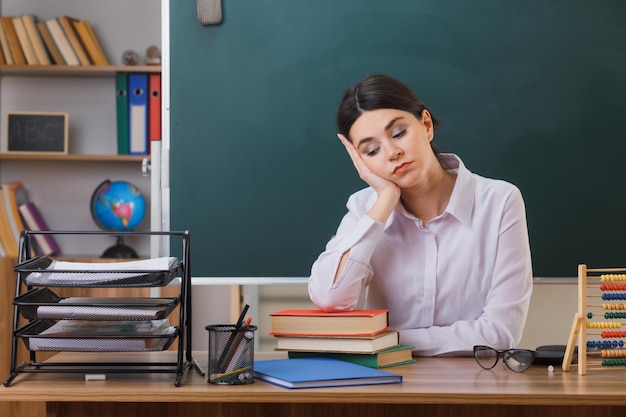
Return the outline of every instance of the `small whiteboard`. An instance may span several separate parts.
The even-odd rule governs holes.
[[[6,117],[6,133],[5,152],[16,153],[27,153],[31,154],[38,153],[49,153],[68,154],[68,113],[60,112],[7,112]]]

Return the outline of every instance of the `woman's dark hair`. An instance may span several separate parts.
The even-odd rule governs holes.
[[[427,110],[425,105],[410,88],[398,80],[383,74],[373,74],[363,78],[345,92],[338,111],[337,120],[338,132],[350,140],[349,135],[350,128],[363,112],[378,109],[393,109],[402,110],[411,113],[421,120],[423,110]],[[439,126],[440,122],[431,114],[434,126]]]

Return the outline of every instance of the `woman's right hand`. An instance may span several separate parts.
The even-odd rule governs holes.
[[[359,175],[359,177],[375,190],[378,196],[378,201],[369,213],[371,217],[381,221],[385,221],[399,200],[401,195],[401,191],[399,186],[393,182],[381,177],[370,170],[353,144],[342,134],[336,134],[346,149]]]

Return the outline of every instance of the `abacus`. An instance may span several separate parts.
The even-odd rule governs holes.
[[[582,264],[578,266],[578,311],[574,317],[562,365],[563,371],[570,371],[574,350],[578,344],[578,375],[585,375],[588,370],[626,370],[626,348],[623,343],[626,338],[626,268],[588,269],[586,265]]]

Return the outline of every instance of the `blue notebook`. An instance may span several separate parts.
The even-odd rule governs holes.
[[[296,358],[292,359],[254,361],[254,378],[287,388],[309,388],[381,384],[402,383],[402,376],[384,371],[335,359],[325,358]]]

